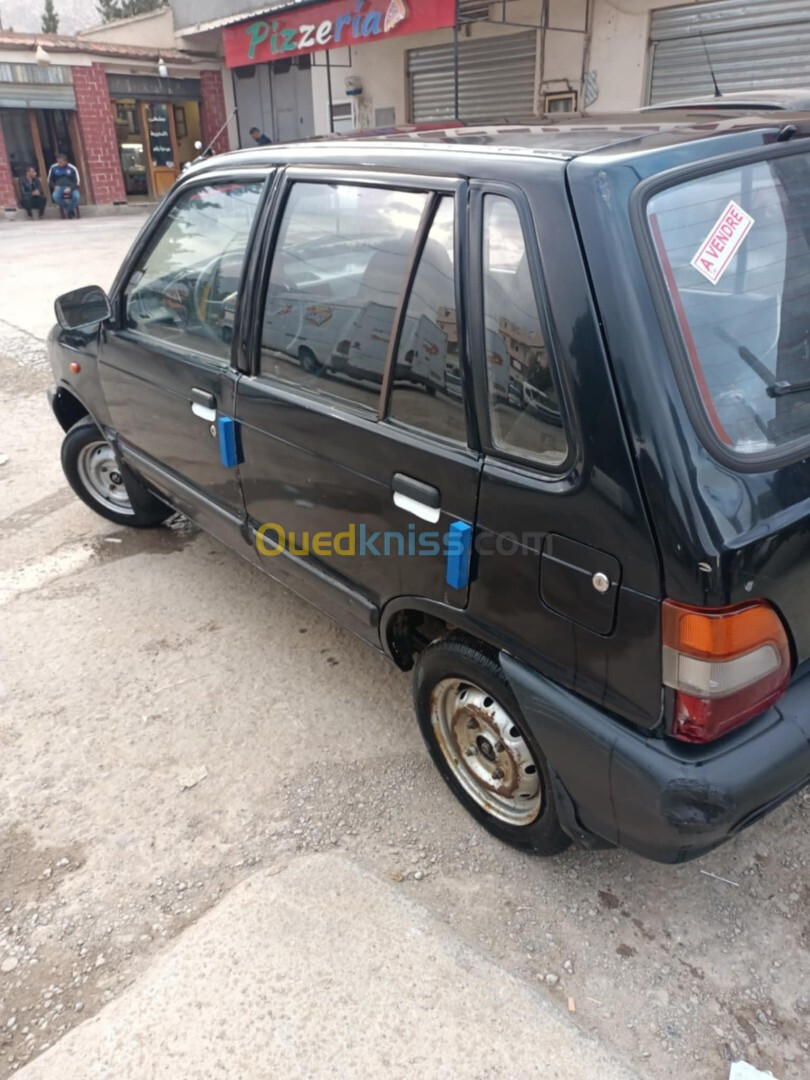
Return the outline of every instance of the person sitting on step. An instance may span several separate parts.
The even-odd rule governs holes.
[[[47,202],[44,185],[35,167],[29,166],[20,181],[20,199],[22,207],[25,211],[29,220],[33,220],[33,211],[37,211],[39,219],[43,218]]]
[[[75,166],[69,163],[68,156],[60,151],[48,174],[48,183],[51,190],[54,203],[59,206],[62,214],[70,218],[79,217],[80,188],[80,176]]]

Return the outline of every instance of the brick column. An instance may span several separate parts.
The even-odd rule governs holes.
[[[212,139],[225,122],[226,114],[222,77],[221,70],[200,72],[201,98],[202,98],[201,111],[202,140],[204,148],[207,148]],[[227,126],[216,140],[212,148],[214,153],[224,153],[230,149],[228,131]]]
[[[0,214],[4,208],[17,208],[17,201],[10,164],[8,158],[2,127],[0,125]]]
[[[96,203],[103,204],[127,201],[117,143],[113,111],[104,66],[95,62],[88,67],[76,67],[72,69],[77,108],[78,123],[88,175],[82,179],[85,200],[91,196]]]

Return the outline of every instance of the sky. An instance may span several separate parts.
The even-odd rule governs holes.
[[[44,7],[44,0],[0,0],[0,18],[3,28],[21,31],[41,31],[41,20]],[[55,11],[59,18],[59,32],[68,34],[97,25],[102,21],[98,13],[95,0],[54,0]]]

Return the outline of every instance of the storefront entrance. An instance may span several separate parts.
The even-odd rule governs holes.
[[[806,90],[810,41],[810,21],[806,0],[752,0],[742,5],[737,0],[712,0],[702,3],[667,7],[651,13],[648,102],[654,104],[714,93],[713,72],[722,93],[745,93],[756,90],[795,88]]]
[[[124,76],[112,74],[108,78],[115,116],[116,137],[126,193],[128,200],[157,200],[163,197],[180,174],[184,165],[194,160],[199,153],[194,144],[202,141],[202,136],[198,81],[191,79],[157,79],[145,76]]]
[[[241,147],[253,145],[249,132],[252,127],[257,127],[276,143],[306,138],[315,133],[310,56],[301,56],[290,60],[280,60],[265,64],[244,66],[235,70],[234,86]]]
[[[116,133],[126,192],[129,199],[138,198],[159,199],[169,190],[185,165],[198,155],[194,144],[201,140],[200,106],[197,101],[162,102],[140,101],[136,99],[116,99],[114,103],[116,119]]]
[[[50,168],[55,162],[57,153],[64,152],[82,173],[82,163],[77,158],[78,135],[76,129],[76,114],[72,110],[48,109],[5,108],[0,110],[0,119],[11,171],[16,185],[29,166],[35,166],[44,181]]]

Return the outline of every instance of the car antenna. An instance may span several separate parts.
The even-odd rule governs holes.
[[[722,97],[712,64],[710,55],[704,34],[700,31],[700,36],[704,49],[715,92],[714,96],[718,98]]]

